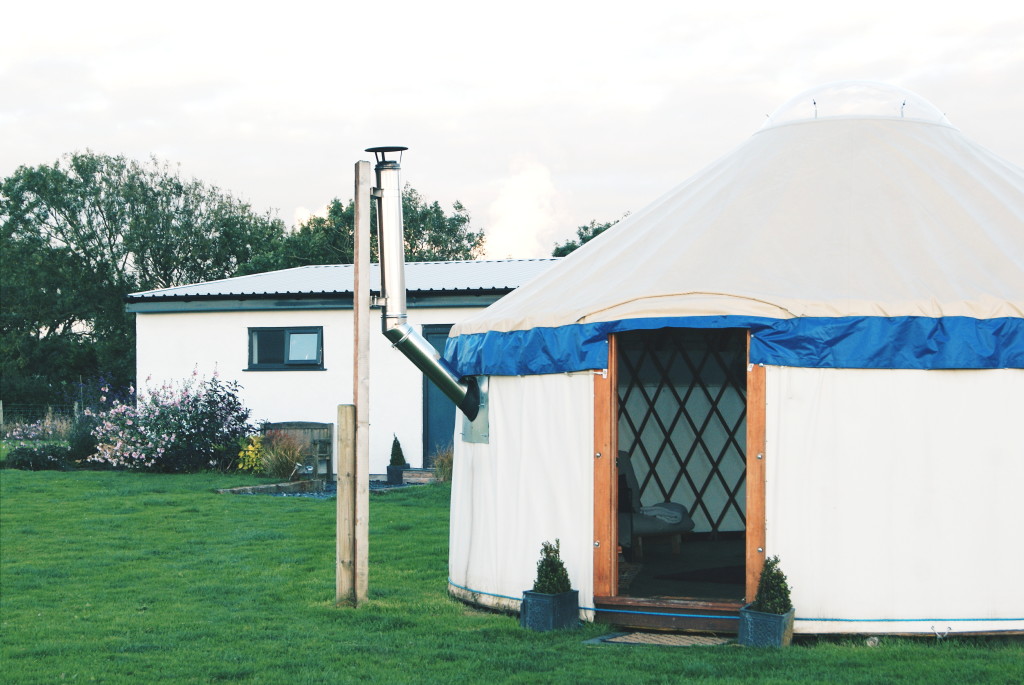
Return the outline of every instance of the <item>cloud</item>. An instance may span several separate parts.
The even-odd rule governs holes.
[[[559,195],[549,169],[535,160],[518,158],[511,161],[507,175],[498,182],[499,188],[493,201],[487,209],[486,253],[489,258],[521,258],[549,256],[560,226],[564,221],[558,199]]]
[[[302,224],[306,223],[316,213],[303,206],[299,206],[294,209],[292,219],[291,230],[297,229]]]
[[[644,0],[581,12],[575,4],[525,0],[517,6],[450,0],[433,3],[398,0],[389,6],[386,30],[370,30],[380,13],[378,5],[297,1],[284,13],[259,6],[243,13],[201,0],[183,0],[170,12],[117,0],[13,4],[5,19],[21,29],[0,42],[0,120],[5,136],[0,155],[0,178],[22,164],[50,163],[64,153],[86,149],[144,159],[153,153],[201,179],[297,223],[333,198],[352,198],[352,165],[370,145],[409,145],[402,178],[445,207],[460,199],[488,235],[488,256],[542,256],[588,221],[608,221],[637,210],[755,133],[768,113],[801,91],[839,79],[876,79],[917,92],[940,108],[966,135],[1019,165],[1024,159],[1024,138],[1018,134],[1024,94],[1019,85],[1024,9],[990,0],[928,10],[876,0],[840,7],[800,2],[695,5]]]

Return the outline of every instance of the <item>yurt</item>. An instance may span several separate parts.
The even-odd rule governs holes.
[[[736,630],[739,606],[752,599],[764,559],[777,555],[792,591],[797,633],[981,633],[1024,630],[1021,482],[1024,476],[1024,172],[970,140],[929,102],[900,88],[846,81],[804,93],[781,107],[743,144],[645,208],[629,216],[542,275],[452,329],[444,359],[461,376],[477,378],[482,400],[479,415],[456,426],[450,538],[449,593],[477,605],[514,611],[533,582],[542,542],[557,540],[585,619],[628,625],[691,630]]]

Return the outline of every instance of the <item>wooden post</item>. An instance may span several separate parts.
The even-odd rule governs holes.
[[[341,405],[338,410],[337,539],[336,602],[358,606],[368,599],[369,456],[369,373],[370,265],[370,166],[368,161],[358,161],[355,167],[353,322],[353,405]]]
[[[618,595],[617,480],[617,397],[615,336],[609,336],[608,369],[594,376],[594,544],[593,569],[594,595],[600,597]]]
[[[337,443],[338,447],[336,462],[337,492],[336,567],[336,602],[357,604],[355,563],[356,497],[355,479],[356,467],[355,433],[356,427],[354,405],[339,405],[337,409]]]
[[[766,445],[766,371],[763,365],[749,363],[749,336],[748,332],[747,410],[746,483],[746,571],[745,598],[749,602],[754,600],[761,571],[765,559],[766,525],[765,451]]]
[[[354,251],[354,289],[353,298],[354,354],[353,393],[355,408],[355,601],[357,605],[368,599],[369,469],[370,434],[369,429],[370,317],[370,188],[371,170],[369,161],[358,161],[355,166]]]

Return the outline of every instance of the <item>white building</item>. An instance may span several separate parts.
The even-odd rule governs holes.
[[[303,267],[128,295],[127,310],[136,314],[137,348],[137,382],[140,389],[187,378],[195,371],[204,378],[216,372],[221,379],[238,381],[242,388],[241,397],[256,421],[335,423],[338,404],[352,403],[353,335],[353,265],[324,265]],[[370,372],[370,473],[383,473],[389,460],[393,434],[398,436],[408,462],[415,467],[428,466],[435,449],[452,443],[455,407],[376,331],[371,331]],[[407,268],[409,322],[442,351],[450,327],[548,269],[557,259],[510,260],[408,263]],[[376,263],[370,275],[373,294],[380,289]]]

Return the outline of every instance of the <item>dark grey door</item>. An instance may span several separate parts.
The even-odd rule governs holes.
[[[453,402],[431,382],[424,377],[423,384],[423,442],[424,468],[432,468],[434,456],[440,451],[449,448],[453,441],[456,408]],[[452,325],[448,324],[423,325],[423,335],[434,347],[438,352],[442,353]]]

